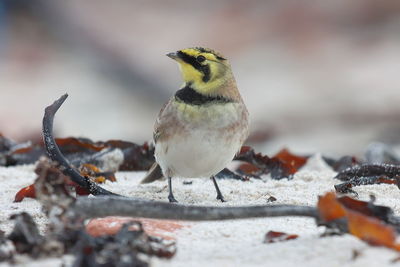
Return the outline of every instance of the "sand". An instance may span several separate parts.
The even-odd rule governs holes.
[[[394,266],[391,261],[399,255],[390,249],[371,246],[350,235],[323,237],[319,237],[324,231],[324,227],[317,227],[313,219],[305,218],[283,217],[281,218],[250,219],[216,222],[184,222],[187,226],[173,233],[178,249],[176,256],[170,260],[150,259],[152,266],[318,266]],[[333,179],[335,172],[317,155],[313,156],[301,170],[297,172],[292,180],[284,179],[276,181],[266,176],[261,180],[253,179],[246,182],[225,179],[218,182],[227,202],[221,203],[215,199],[216,195],[211,181],[207,179],[185,179],[177,178],[173,180],[174,195],[181,204],[228,206],[267,204],[269,196],[273,196],[277,199],[273,204],[315,205],[319,195],[333,190],[333,185],[339,182]],[[0,182],[3,186],[0,197],[0,204],[2,208],[0,230],[11,232],[12,222],[7,219],[11,214],[24,211],[29,212],[38,224],[41,231],[45,230],[46,218],[41,211],[39,203],[32,199],[26,199],[20,203],[13,203],[14,194],[21,188],[32,183],[35,177],[34,165],[0,168]],[[116,176],[118,181],[114,183],[107,182],[105,188],[124,195],[166,201],[168,192],[165,181],[158,181],[151,184],[139,185],[140,179],[144,176],[144,172],[118,172]],[[377,204],[391,206],[396,214],[400,214],[400,206],[397,200],[400,195],[398,188],[392,185],[370,185],[355,188],[361,200],[368,200],[371,193],[377,197]],[[264,235],[271,230],[300,235],[298,239],[289,241],[269,244],[263,244]],[[64,262],[72,262],[69,257],[62,259],[49,259],[32,262],[28,259],[21,260],[21,266],[55,266]],[[182,183],[185,181],[192,181],[190,185]],[[360,255],[354,258],[355,253]]]

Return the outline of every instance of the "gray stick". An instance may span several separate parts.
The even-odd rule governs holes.
[[[250,218],[288,216],[300,216],[318,218],[318,212],[315,207],[290,205],[269,205],[249,206],[229,207],[199,206],[191,206],[176,204],[172,204],[164,202],[153,202],[136,200],[120,197],[103,196],[105,197],[87,198],[78,198],[75,204],[72,208],[82,216],[86,218],[90,218],[110,216],[126,216],[162,219],[188,220],[193,221],[221,220]]]

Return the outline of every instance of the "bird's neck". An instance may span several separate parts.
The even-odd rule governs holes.
[[[195,105],[201,105],[213,103],[225,103],[234,102],[234,100],[228,97],[227,97],[220,95],[216,95],[204,94],[193,88],[192,83],[186,83],[183,88],[177,91],[175,95],[176,100],[182,102],[186,104]]]

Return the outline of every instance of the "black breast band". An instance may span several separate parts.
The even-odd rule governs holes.
[[[175,98],[179,101],[183,102],[187,104],[196,105],[201,105],[211,103],[228,103],[233,102],[231,99],[225,98],[221,96],[209,96],[201,94],[197,92],[192,88],[191,88],[189,83],[185,87],[177,91],[175,95]]]

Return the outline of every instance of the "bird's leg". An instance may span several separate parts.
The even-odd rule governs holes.
[[[225,202],[224,198],[219,188],[214,176],[211,176],[211,178],[214,184],[215,188],[217,192],[217,196],[216,198],[220,200],[222,201],[220,202]]]
[[[168,184],[169,192],[168,199],[170,203],[178,202],[173,195],[172,188],[172,184],[171,177],[168,177]]]

